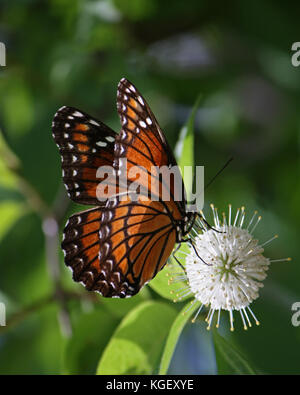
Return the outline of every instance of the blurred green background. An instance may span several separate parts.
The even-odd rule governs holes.
[[[245,205],[247,214],[257,210],[263,217],[255,234],[262,243],[278,233],[279,238],[266,247],[266,257],[275,258],[293,257],[291,262],[273,264],[260,297],[252,306],[262,324],[245,332],[237,321],[235,333],[229,333],[226,314],[221,330],[261,373],[300,373],[300,329],[291,325],[291,304],[300,300],[299,283],[300,274],[299,257],[300,185],[299,180],[300,118],[300,69],[291,65],[291,45],[300,39],[299,19],[300,5],[275,2],[268,0],[246,2],[232,1],[222,7],[211,1],[105,0],[58,0],[46,1],[28,0],[18,1],[0,0],[0,41],[6,44],[6,67],[0,67],[0,300],[7,305],[7,326],[0,328],[0,373],[94,373],[101,353],[121,318],[140,300],[158,297],[148,288],[130,301],[108,301],[84,291],[83,287],[72,282],[70,272],[64,267],[62,254],[58,246],[64,224],[70,214],[83,208],[69,202],[62,184],[59,155],[51,134],[51,124],[54,113],[63,105],[78,107],[106,123],[117,131],[121,130],[115,104],[117,83],[124,76],[134,83],[146,98],[173,148],[177,140],[180,129],[186,121],[198,95],[202,93],[203,98],[195,120],[195,152],[196,164],[205,166],[206,181],[213,177],[231,155],[235,160],[212,184],[205,194],[205,210],[212,201],[222,212],[230,202],[235,208]],[[176,349],[169,373],[212,374],[217,372],[211,334],[201,322],[194,325],[187,325]]]

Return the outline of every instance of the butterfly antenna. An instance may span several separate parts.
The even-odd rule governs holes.
[[[216,175],[205,185],[204,189],[206,190],[213,182],[223,171],[229,164],[233,159],[233,157],[232,157],[230,158],[229,158],[222,168],[218,171]]]
[[[208,266],[209,266],[213,265],[208,263],[198,254],[197,248],[196,248],[192,239],[192,238],[188,237],[190,238],[184,239],[182,240],[180,244],[181,246],[181,243],[188,242],[192,247],[194,251],[197,256],[202,262]],[[175,253],[177,250],[176,248]],[[184,270],[186,273],[185,269]],[[180,266],[182,266],[181,264]]]
[[[224,165],[210,181],[205,185],[204,190],[206,190],[213,182],[222,172],[229,164],[233,159],[233,157],[232,157],[227,160],[227,161]],[[197,213],[197,216],[200,217],[201,221],[203,221],[208,228],[213,230],[218,233],[225,233],[221,231],[219,231],[210,225],[200,213]]]

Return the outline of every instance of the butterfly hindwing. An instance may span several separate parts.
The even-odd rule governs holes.
[[[99,253],[101,265],[111,271],[107,273],[107,282],[110,288],[108,292],[110,296],[117,296],[121,297],[132,296],[138,292],[147,282],[151,280],[164,265],[174,246],[176,237],[175,232],[169,217],[163,210],[163,205],[159,202],[153,202],[149,200],[141,202],[132,202],[130,198],[121,197],[108,201],[102,212],[100,229],[99,233],[100,237],[100,251]],[[95,280],[94,290],[99,290],[105,297],[102,287],[102,281],[99,286],[97,279]],[[111,278],[114,274],[114,280]]]
[[[109,249],[114,247],[107,240],[110,234],[111,211],[103,206],[94,208],[72,215],[69,219],[64,229],[62,247],[65,257],[65,263],[72,270],[74,281],[82,283],[88,291],[98,291],[102,296],[109,297],[121,297],[130,296],[135,293],[133,287],[130,287],[124,274],[109,254]]]
[[[114,143],[117,135],[114,131],[100,121],[94,119],[87,114],[72,107],[63,106],[55,115],[52,127],[54,139],[59,149],[61,155],[63,180],[70,198],[77,203],[83,204],[98,205],[100,200],[97,197],[97,186],[104,178],[97,178],[97,169],[101,166],[112,166],[114,157]]]
[[[173,249],[176,239],[175,231],[169,218],[163,210],[162,203],[158,202],[144,201],[140,203],[134,203],[129,199],[120,199],[108,200],[106,205],[81,212],[70,217],[65,227],[62,248],[64,252],[66,265],[72,269],[74,281],[83,283],[87,290],[96,291],[106,297],[127,297],[135,294],[162,269]]]
[[[73,279],[76,281],[82,281],[87,286],[89,283],[89,278],[100,270],[99,253],[99,232],[101,213],[100,209],[98,207],[78,213],[71,216],[67,222],[64,230],[63,237],[62,248],[64,252],[66,265],[72,269],[73,273]]]

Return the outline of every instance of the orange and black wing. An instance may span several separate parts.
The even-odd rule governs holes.
[[[129,199],[121,199],[108,200],[106,207],[92,209],[73,215],[69,220],[64,231],[64,239],[62,245],[64,252],[66,265],[72,269],[74,281],[83,283],[87,290],[99,292],[104,297],[129,297],[135,294],[150,280],[161,270],[172,251],[176,238],[176,233],[160,202],[152,202],[134,203]]]
[[[69,219],[66,224],[63,235],[62,248],[64,253],[66,265],[72,269],[73,273],[73,279],[78,282],[82,282],[88,289],[95,274],[101,272],[99,257],[100,244],[99,243],[99,233],[101,214],[100,208],[94,208],[72,215]]]
[[[136,181],[136,174],[132,169],[141,168],[138,181],[143,189],[147,192],[147,196],[151,195],[153,199],[164,201],[169,200],[165,208],[172,212],[173,219],[179,219],[185,215],[186,207],[185,190],[183,180],[175,159],[164,135],[155,117],[146,101],[139,92],[127,79],[123,78],[119,83],[117,95],[117,107],[122,126],[120,134],[116,137],[114,166],[118,172],[122,172],[126,162],[126,177],[129,183]],[[164,168],[165,170],[172,169],[175,173],[169,173],[170,179],[160,171]]]
[[[63,182],[68,192],[68,196],[75,202],[80,204],[99,205],[99,195],[97,199],[97,186],[107,178],[97,178],[97,169],[102,166],[112,166],[114,157],[114,145],[117,134],[110,128],[100,121],[96,120],[87,114],[72,107],[68,107],[64,106],[58,110],[54,117],[52,126],[53,136],[61,154]]]
[[[91,126],[87,116],[79,117],[83,122],[76,121],[71,126],[72,131],[85,125],[89,128],[81,134],[89,138],[89,151],[81,153],[78,147],[74,148],[74,142],[80,144],[84,141],[74,137],[63,142],[61,136],[57,138],[58,130],[71,128],[63,124],[67,122],[65,113],[62,122],[58,125],[59,115],[54,128],[54,137],[59,146],[63,159],[63,170],[66,171],[68,165],[75,165],[70,158],[71,154],[79,155],[80,159],[78,170],[87,168],[94,169],[101,165],[104,156],[106,164],[112,163],[115,173],[119,175],[125,168],[126,186],[136,181],[142,192],[134,202],[129,195],[118,194],[110,198],[101,206],[72,216],[65,227],[62,247],[64,251],[66,265],[72,268],[74,280],[83,283],[88,290],[99,291],[104,297],[127,297],[135,294],[163,268],[175,245],[179,228],[178,224],[185,216],[184,188],[182,178],[166,180],[164,176],[158,173],[159,168],[176,166],[175,160],[164,135],[144,98],[128,80],[122,79],[119,84],[117,96],[117,106],[122,125],[121,133],[117,135],[98,121],[98,125]],[[98,203],[94,199],[95,191],[89,183],[90,173],[80,173],[80,180],[87,195],[84,199],[78,199],[79,195],[75,197],[74,201]],[[103,142],[109,139],[105,137],[115,138],[113,153],[110,146],[101,146],[101,154],[92,151],[98,141]],[[176,189],[182,187],[180,198],[177,202],[174,198]],[[141,172],[138,178],[131,173],[134,168],[140,168]],[[170,192],[170,200],[162,199],[165,191]],[[86,161],[82,161],[80,155],[87,155]],[[71,182],[76,182],[71,174]],[[79,190],[72,185],[71,190]],[[68,177],[63,181],[68,183]],[[92,133],[88,131],[93,127]],[[91,152],[90,157],[86,152]]]
[[[100,249],[100,258],[105,266],[111,265],[114,273],[119,273],[120,283],[112,281],[109,282],[110,287],[108,295],[104,296],[117,296],[122,297],[134,295],[162,269],[171,253],[173,249],[176,239],[176,233],[168,216],[164,211],[163,205],[159,202],[154,202],[149,200],[140,202],[132,202],[130,198],[125,199],[123,198],[114,201],[110,201],[103,211],[100,230],[105,229]],[[95,286],[96,290],[102,285],[101,280],[99,284],[96,280]]]
[[[117,95],[117,108],[121,119],[122,129],[115,142],[114,161],[115,170],[120,174],[125,171],[126,179],[129,185],[134,182],[139,185],[139,197],[133,201],[130,193],[126,198],[122,197],[111,199],[104,210],[109,213],[110,223],[105,223],[110,230],[104,243],[104,247],[100,247],[100,258],[108,259],[124,278],[129,287],[125,296],[135,294],[141,287],[152,279],[164,266],[173,249],[177,239],[178,222],[185,217],[184,185],[180,173],[168,179],[158,172],[163,167],[168,169],[177,165],[171,150],[159,125],[146,101],[134,86],[127,79],[122,79],[119,84]],[[178,201],[175,201],[174,196],[178,187],[182,189]],[[169,199],[163,199],[163,192],[168,192]],[[132,170],[134,169],[140,170],[138,177]]]

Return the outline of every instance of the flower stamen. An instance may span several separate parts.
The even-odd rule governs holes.
[[[234,331],[234,320],[233,311],[238,311],[245,331],[252,326],[251,319],[259,326],[258,320],[249,306],[259,295],[259,291],[263,284],[268,269],[271,262],[278,262],[289,261],[290,258],[271,260],[262,255],[264,251],[263,247],[278,237],[277,235],[260,245],[252,234],[261,220],[261,216],[257,217],[257,210],[252,216],[246,228],[243,228],[246,218],[245,206],[238,208],[233,218],[232,205],[228,205],[228,222],[225,213],[222,213],[222,222],[220,220],[217,208],[211,203],[214,227],[208,227],[205,223],[206,219],[202,210],[200,213],[204,220],[197,218],[192,234],[192,243],[188,254],[183,250],[181,256],[185,258],[184,268],[187,273],[178,273],[170,278],[170,283],[179,282],[186,278],[189,286],[176,291],[176,298],[180,300],[191,293],[195,296],[194,301],[202,302],[191,322],[195,322],[203,307],[209,307],[208,313],[206,317],[207,329],[211,328],[215,312],[217,315],[215,327],[219,328],[220,322],[221,310],[229,311],[230,330]],[[200,227],[203,231],[198,233]]]

